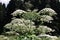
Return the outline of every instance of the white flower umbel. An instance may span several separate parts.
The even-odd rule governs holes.
[[[52,29],[46,26],[40,25],[37,29],[37,30],[40,34],[44,33],[43,34],[53,31]]]
[[[22,14],[27,12],[19,9],[15,11],[10,15],[16,16],[19,15],[20,16]]]
[[[0,35],[0,40],[9,40],[9,38],[3,35]]]
[[[54,9],[49,8],[45,8],[43,9],[38,13],[41,15],[46,15],[53,16],[58,14],[53,10]]]
[[[44,22],[50,22],[54,19],[50,16],[46,15],[42,15],[40,20]]]
[[[18,32],[23,34],[24,33],[34,33],[35,28],[34,24],[35,23],[29,20],[21,19],[15,19],[11,21],[11,23],[4,25],[6,26],[3,26],[11,31],[13,31]]]
[[[59,38],[55,36],[51,36],[46,34],[41,34],[37,37],[43,38],[47,38],[49,40],[57,40]]]

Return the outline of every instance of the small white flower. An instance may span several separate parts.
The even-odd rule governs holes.
[[[23,38],[26,40],[27,38],[28,37]]]

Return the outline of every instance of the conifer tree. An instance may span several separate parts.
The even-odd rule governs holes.
[[[0,35],[2,33],[3,27],[5,23],[5,20],[6,16],[4,15],[6,15],[5,11],[6,13],[5,8],[5,4],[2,5],[2,3],[0,3]]]

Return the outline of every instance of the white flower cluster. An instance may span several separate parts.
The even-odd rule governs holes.
[[[16,17],[23,18],[29,20],[34,20],[34,22],[37,18],[38,16],[39,18],[39,15],[36,9],[35,10],[26,12],[26,11],[18,9],[19,10],[14,11],[11,15],[14,17],[11,19],[16,19]]]
[[[0,35],[0,40],[3,40],[1,39],[5,36],[4,35]]]
[[[54,19],[50,16],[46,15],[42,15],[40,20],[44,22],[49,22],[53,20]]]
[[[16,23],[14,24],[19,24],[22,25],[20,24],[30,25],[34,25],[34,21],[33,23],[32,21],[23,19],[24,18],[20,19],[17,18],[11,21],[12,24]]]
[[[17,37],[16,35],[12,36],[14,35],[10,36],[0,35],[0,40],[17,40],[18,35]]]
[[[46,26],[40,25],[37,29],[38,32],[42,34],[42,33],[46,34],[45,33],[53,31],[52,29]]]
[[[19,37],[19,33],[17,33],[14,31],[7,31],[9,32],[5,32],[4,34],[10,36],[14,35],[18,35]]]
[[[44,15],[46,15],[53,16],[57,14],[53,9],[49,8],[46,8],[42,9],[39,13],[39,14]]]
[[[34,32],[35,26],[34,27],[34,22],[33,22],[29,20],[19,19],[15,19],[11,21],[11,23],[5,25],[4,27],[11,30],[12,31],[18,32],[21,33],[29,33],[30,31],[30,33]]]
[[[27,12],[19,9],[15,11],[10,15],[16,16],[19,15],[20,16],[22,14]]]
[[[41,34],[37,37],[44,38],[45,36],[45,39],[52,40],[58,40],[58,37],[54,36],[52,36],[45,34]]]

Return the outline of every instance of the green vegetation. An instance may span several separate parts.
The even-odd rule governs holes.
[[[13,15],[13,17],[11,22],[7,24],[4,26],[5,29],[4,29],[4,33],[2,33],[3,35],[0,36],[0,38],[1,40],[58,40],[58,37],[57,36],[52,36],[45,33],[50,33],[50,32],[54,32],[55,31],[55,29],[52,29],[44,25],[45,22],[50,22],[51,21],[51,23],[53,22],[51,20],[54,20],[52,16],[55,16],[54,12],[55,13],[55,11],[51,9],[51,11],[53,11],[51,15],[49,13],[50,13],[50,8],[46,8],[41,10],[42,10],[48,9],[49,11],[46,11],[46,12],[49,12],[48,15],[46,15],[47,13],[45,13],[45,11],[43,11],[43,13],[42,13],[43,15],[40,15],[41,11],[37,12],[37,10],[29,11],[27,12],[27,11],[23,11],[23,10],[17,10],[10,15]],[[35,21],[41,22],[42,24],[38,23],[38,25],[35,25]],[[17,16],[19,16],[17,17]],[[44,14],[45,13],[45,14]],[[53,15],[52,14],[53,14]],[[52,16],[51,16],[52,15]],[[39,21],[38,21],[39,20]]]
[[[60,2],[56,0],[52,1],[54,0],[11,0],[7,6],[6,8],[5,5],[6,4],[1,4],[0,2],[0,40],[60,40],[60,36],[59,38],[60,34],[60,15],[59,17],[60,13],[60,8],[59,10],[60,6]]]

